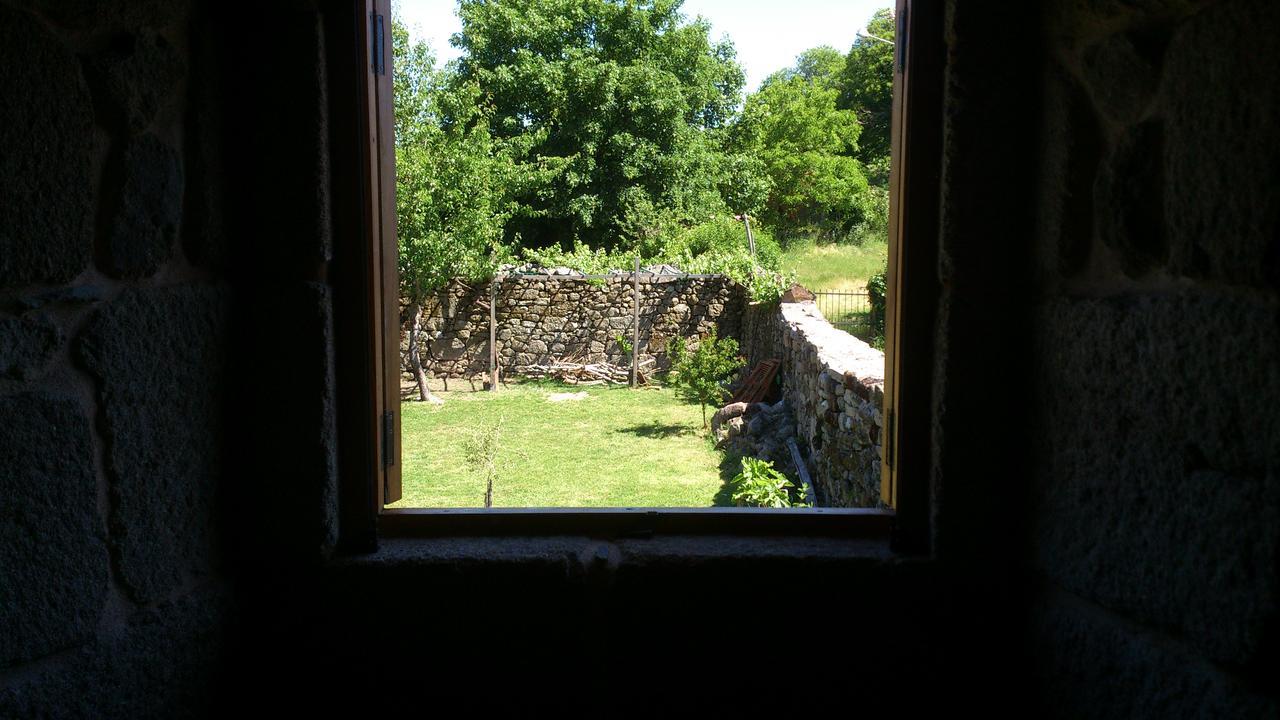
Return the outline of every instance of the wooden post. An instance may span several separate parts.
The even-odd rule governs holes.
[[[805,501],[812,507],[816,507],[816,494],[810,477],[804,462],[794,438],[788,438],[787,443],[793,463],[795,466],[801,482],[802,489],[805,495]]]
[[[753,234],[750,225],[749,216],[744,213],[742,217],[744,222],[747,237],[749,245],[750,256],[754,259],[756,255],[756,251]]]
[[[490,284],[489,311],[489,353],[490,375],[490,392],[496,392],[498,388],[498,372],[496,338],[496,289],[499,276],[495,275]]]
[[[638,383],[639,328],[640,297],[639,288],[640,259],[638,254],[635,258],[633,278],[633,331],[631,355],[631,366],[630,387],[635,388]]]

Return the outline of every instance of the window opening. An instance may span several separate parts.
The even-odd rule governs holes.
[[[411,468],[421,458],[416,449],[405,454],[400,413],[396,411],[402,391],[414,393],[420,377],[407,388],[401,388],[402,372],[427,365],[433,371],[437,369],[432,363],[453,362],[456,367],[459,360],[473,370],[477,360],[483,358],[479,388],[487,385],[490,391],[511,387],[512,369],[558,374],[578,381],[567,395],[577,395],[582,382],[641,384],[648,378],[645,368],[661,366],[659,348],[654,346],[655,329],[665,327],[662,320],[642,318],[639,308],[650,303],[643,292],[636,292],[643,276],[653,287],[697,280],[712,280],[715,273],[688,272],[706,267],[686,262],[683,268],[660,267],[670,263],[654,263],[639,267],[638,258],[671,239],[661,233],[698,230],[698,226],[663,227],[663,218],[653,219],[655,214],[651,196],[636,195],[637,199],[616,216],[616,222],[606,227],[628,239],[629,246],[614,246],[615,253],[592,251],[575,232],[586,229],[588,235],[601,231],[584,223],[583,206],[565,205],[580,214],[555,217],[545,209],[507,217],[500,235],[490,234],[485,242],[460,253],[456,244],[443,250],[431,246],[430,241],[415,246],[404,240],[431,236],[423,232],[423,220],[439,220],[447,212],[459,213],[458,201],[474,200],[492,189],[477,183],[466,183],[468,172],[492,172],[495,159],[511,170],[513,157],[494,149],[495,140],[515,144],[531,127],[560,120],[561,122],[581,122],[592,115],[549,116],[506,98],[515,107],[514,119],[505,123],[492,108],[484,104],[493,100],[494,88],[480,89],[477,79],[483,79],[483,60],[466,56],[440,69],[428,60],[428,56],[411,42],[385,1],[370,1],[371,52],[379,51],[397,56],[385,65],[391,67],[391,80],[379,75],[378,63],[371,63],[378,92],[374,93],[371,122],[384,129],[375,136],[376,151],[371,154],[382,163],[375,167],[376,181],[369,184],[376,189],[377,211],[380,214],[380,233],[384,248],[373,264],[377,266],[383,280],[397,276],[402,281],[395,286],[394,299],[385,292],[392,283],[385,283],[381,309],[385,316],[402,322],[408,318],[412,335],[418,336],[406,342],[404,355],[413,357],[410,363],[402,363],[399,333],[387,333],[396,336],[394,345],[384,341],[381,367],[384,368],[382,386],[378,389],[385,408],[380,421],[387,423],[380,432],[390,447],[384,454],[384,467],[397,469],[385,474],[380,500],[383,505],[394,503],[401,496],[388,476],[400,477],[406,460]],[[534,309],[550,308],[553,302],[572,310],[585,307],[584,297],[594,289],[616,287],[615,299],[631,306],[629,323],[597,311],[590,316],[617,333],[600,336],[599,327],[579,343],[587,348],[587,354],[600,356],[603,362],[567,363],[565,354],[571,343],[563,341],[580,323],[555,317],[547,337],[532,338],[521,347],[503,356],[504,341],[509,347],[513,338],[512,319],[519,322],[517,327],[543,330],[542,320],[551,315],[534,313],[532,317],[526,307],[523,316],[511,313],[514,305],[501,295],[508,285],[522,286],[535,283],[540,287],[558,289],[545,292],[521,292],[521,302],[526,298]],[[903,313],[894,313],[892,296],[905,264],[902,252],[888,252],[887,282],[869,288],[865,284],[856,291],[830,289],[817,296],[797,289],[789,291],[784,300],[814,302],[820,314],[826,302],[855,294],[858,304],[851,310],[826,304],[827,314],[834,316],[835,326],[848,325],[869,334],[875,331],[873,299],[877,290],[891,299],[883,313],[887,351],[901,350]],[[736,278],[750,292],[778,294],[782,287],[766,287],[771,283],[780,285],[758,262],[762,253],[778,252],[768,239],[761,245],[760,211],[728,213],[717,224],[702,233],[706,237],[695,237],[693,243],[716,245],[731,233],[742,232],[748,269]],[[893,119],[892,132],[885,132],[885,136],[892,136],[893,171],[887,158],[878,166],[860,165],[863,172],[888,175],[883,200],[889,206],[886,216],[890,235],[901,230],[909,223],[903,221],[901,196],[887,197],[901,192],[906,175],[901,168],[901,133],[905,131],[901,120],[907,101],[894,89],[892,113],[881,108],[863,108],[855,125],[863,129],[879,121],[882,127]],[[395,163],[399,162],[406,177],[418,171],[437,187],[450,187],[463,192],[454,198],[455,205],[430,208],[426,215],[405,212],[406,199],[420,204],[415,207],[422,210],[421,195],[400,198],[400,241],[399,268],[390,265],[397,258],[387,250],[386,231],[395,232],[395,212],[389,212],[387,187],[395,187]],[[501,483],[501,461],[494,456],[492,448],[501,448],[505,419],[500,411],[495,421],[491,412],[481,428],[472,427],[453,441],[472,456],[469,471],[473,476],[486,477],[483,492],[470,493],[478,496],[470,507],[501,497],[501,488],[495,493],[494,482]],[[714,102],[694,113],[703,124],[703,134],[720,133],[726,137],[735,132],[750,136],[753,133],[783,142],[788,141],[785,125],[771,116],[771,109],[760,111],[755,127],[739,119],[765,102],[757,102],[754,106],[750,95],[740,108]],[[762,91],[770,87],[786,88],[787,92],[774,90],[782,99],[790,99],[802,107],[821,105],[821,98],[830,88],[823,87],[817,79],[833,65],[831,53],[804,53],[797,62],[762,85]],[[860,388],[843,375],[834,378],[832,373],[815,370],[818,378],[807,383],[815,396],[813,407],[824,416],[821,419],[830,420],[839,428],[857,420],[847,410],[857,407],[864,395],[874,396],[875,390],[863,385]],[[905,1],[896,9],[896,16],[888,15],[890,28],[868,24],[859,33],[849,55],[882,45],[888,50],[888,63],[895,73],[890,83],[901,82],[904,60],[909,56],[900,42],[895,46],[893,36],[902,36],[906,28]],[[897,390],[886,394],[881,426],[871,432],[871,440],[887,460],[879,489],[889,506],[898,502],[892,461],[895,434],[900,429],[894,425]],[[406,263],[423,263],[415,254],[435,252],[436,268],[429,268],[438,276],[443,269],[461,276],[448,279],[444,285],[431,288],[436,295],[429,299],[422,287],[413,285],[421,280],[408,273],[413,296],[405,301]],[[807,442],[797,444],[794,439],[783,453],[791,456],[793,465],[788,469],[798,479],[801,464],[810,476],[815,468],[804,462],[802,448],[809,453],[811,463],[827,438],[819,433],[803,438]],[[609,459],[591,458],[578,440],[562,443],[562,451],[555,461],[561,467],[607,464]],[[807,488],[803,482],[796,484],[796,490],[786,494],[780,503],[798,504],[809,498],[821,502],[831,495],[820,483],[811,481]],[[572,160],[583,158],[583,153],[539,156],[536,169],[551,175],[573,169]],[[635,424],[633,434],[622,446],[638,444],[643,441],[674,432],[671,424]],[[739,176],[730,190],[740,190],[751,185],[741,179],[768,175],[768,168],[757,163]],[[528,261],[553,259],[565,263],[544,267],[540,275],[527,274],[532,269]],[[707,312],[702,303],[691,308],[688,302],[670,302],[672,309],[680,313]],[[598,50],[601,35],[598,27],[585,39],[586,50]],[[620,258],[628,258],[632,267],[625,271],[615,267],[606,268],[614,272],[598,272]],[[402,138],[412,138],[417,147],[432,147],[436,152],[404,152],[409,146]],[[450,84],[444,73],[470,74],[469,81]],[[430,318],[439,322],[422,322],[428,299],[436,301],[430,311],[439,315]],[[754,378],[751,370],[760,368],[765,362],[750,363],[741,374],[744,381]],[[474,387],[475,380],[458,376],[441,380]],[[732,57],[732,52],[724,44],[713,46],[719,57]],[[512,239],[526,244],[518,248],[526,251],[520,256],[512,254]],[[580,507],[591,503],[572,497],[564,507]],[[418,63],[418,74],[411,70],[401,73],[401,63]],[[469,5],[472,11],[483,15],[479,4],[461,3],[465,14]],[[465,321],[477,320],[484,332],[474,332]],[[516,48],[512,51],[523,58],[528,55],[528,48]],[[464,321],[450,330],[447,322],[461,317]],[[493,204],[481,204],[483,212],[497,212]],[[810,221],[826,219],[821,213],[809,214]],[[760,483],[767,504],[769,489],[767,483]],[[730,159],[750,165],[751,156]],[[739,429],[750,424],[747,418],[734,424]],[[453,157],[439,151],[451,148],[458,151]],[[807,160],[831,160],[819,153]],[[469,19],[480,28],[484,17]],[[399,157],[390,157],[387,148],[395,148]],[[478,265],[487,265],[486,272],[475,272]],[[660,253],[652,253],[646,259],[661,259]],[[625,363],[608,362],[611,357],[624,359]],[[597,211],[605,203],[594,197]],[[757,475],[766,475],[765,469],[756,466]],[[690,247],[680,259],[690,260]],[[580,366],[565,372],[563,365]],[[780,390],[777,387],[764,387],[765,392]],[[601,7],[613,7],[612,2],[599,3]],[[894,368],[880,375],[894,376]],[[616,141],[617,136],[607,136],[608,142]],[[670,26],[681,31],[680,22]],[[537,131],[550,134],[545,126]],[[625,506],[639,505],[644,503],[623,503]],[[723,483],[723,489],[730,489],[730,483]],[[401,141],[398,146],[388,136]],[[423,164],[431,171],[423,174]],[[471,218],[476,223],[487,218]],[[420,103],[411,110],[405,106]],[[750,470],[743,474],[752,480]],[[658,10],[641,5],[653,13]],[[577,402],[568,398],[558,402]],[[845,66],[852,62],[846,55]],[[718,303],[721,313],[725,302]],[[379,41],[391,47],[379,47]],[[827,295],[825,293],[844,293],[843,295]],[[476,402],[475,398],[459,402]],[[507,309],[506,319],[500,313]],[[426,131],[418,125],[430,126]],[[437,234],[435,241],[445,237]],[[905,374],[898,368],[897,376]],[[480,111],[467,107],[469,103]],[[388,121],[394,116],[394,126]],[[475,165],[490,165],[477,169]],[[528,449],[514,451],[528,453]]]

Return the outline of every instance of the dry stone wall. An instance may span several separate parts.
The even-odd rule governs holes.
[[[624,364],[630,361],[618,339],[631,343],[634,309],[632,277],[620,274],[617,279],[593,280],[563,276],[514,276],[498,281],[496,301],[496,327],[499,367],[504,375],[515,375],[517,367],[559,359]],[[655,360],[648,368],[666,368],[666,344],[672,337],[699,337],[715,329],[721,337],[740,339],[747,296],[744,287],[725,277],[640,276],[640,361]],[[423,307],[419,350],[423,365],[430,377],[475,379],[487,375],[489,368],[489,285],[485,282],[470,284],[453,280]],[[407,358],[408,332],[402,334],[402,355]],[[406,330],[411,319],[405,313],[401,319]]]
[[[879,507],[880,444],[883,433],[883,396],[884,354],[845,332],[832,326],[812,302],[782,303],[770,318],[757,309],[750,324],[757,333],[749,345],[763,356],[771,347],[780,351],[784,395],[795,416],[798,436],[808,445],[810,470],[821,507]]]

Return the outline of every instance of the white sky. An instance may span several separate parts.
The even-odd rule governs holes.
[[[732,39],[747,77],[747,90],[752,91],[770,74],[792,64],[799,53],[809,48],[826,44],[846,53],[853,42],[857,31],[864,28],[877,8],[892,6],[890,0],[701,0],[685,0],[683,12],[690,17],[701,15],[711,20],[713,40],[726,34]],[[455,10],[456,0],[397,0],[413,39],[428,41],[440,62],[455,58],[460,53],[449,45],[448,38],[461,29]]]

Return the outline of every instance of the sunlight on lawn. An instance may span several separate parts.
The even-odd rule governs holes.
[[[391,507],[482,507],[486,487],[482,474],[468,466],[463,446],[474,431],[502,420],[498,446],[498,475],[494,485],[494,507],[706,507],[727,503],[719,467],[722,457],[702,430],[699,407],[679,401],[669,389],[583,388],[544,382],[507,385],[498,392],[443,392],[444,406],[412,402],[403,403],[403,499]],[[586,390],[586,398],[549,402],[551,394]]]
[[[812,291],[864,292],[868,278],[883,269],[887,255],[887,242],[867,243],[861,246],[847,245],[818,245],[800,242],[789,246],[783,256],[781,264],[784,273],[795,273],[798,282]]]

